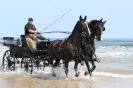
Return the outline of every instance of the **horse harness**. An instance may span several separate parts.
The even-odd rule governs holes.
[[[72,50],[71,51],[71,52],[75,52],[77,56],[78,55],[79,55],[80,52],[81,54],[81,49],[82,51],[81,46],[82,45],[73,45],[72,42],[71,44],[69,40],[66,44],[66,47]],[[64,48],[64,45],[63,45],[67,40],[68,39],[64,39],[60,44],[59,50],[60,54]]]
[[[92,57],[92,60],[96,60],[97,62],[100,62],[100,59],[99,58],[97,58],[96,54],[95,54],[95,46],[90,44],[90,43],[88,43],[88,39],[86,33],[84,33],[84,32],[82,33],[82,42],[81,41],[82,51],[84,51],[84,49],[87,49],[87,50],[89,54],[92,54],[93,57]],[[98,60],[97,60],[98,59]]]

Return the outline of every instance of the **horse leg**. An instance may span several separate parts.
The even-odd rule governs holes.
[[[93,60],[90,61],[92,65],[91,73],[95,70],[96,66]],[[83,74],[88,75],[90,73],[87,71]]]
[[[92,67],[91,72],[91,73],[95,70],[96,66],[93,60],[91,60]]]
[[[56,71],[55,73],[56,68],[60,61],[60,59],[56,59],[55,62],[52,67],[52,74],[55,78],[56,75]]]
[[[80,67],[79,72],[81,73],[83,65],[84,65],[84,61],[81,61],[80,63]]]
[[[95,69],[96,68],[95,61],[97,61],[93,59],[93,54],[91,55],[89,55],[90,60],[89,58],[89,60],[92,65],[91,74]],[[86,70],[85,75],[88,75],[90,73],[87,71]]]
[[[85,76],[86,75],[90,74],[90,78],[92,76],[91,71],[91,70],[88,60],[85,56],[82,55],[82,57],[84,60],[87,67],[87,70],[89,70],[85,72]],[[86,72],[87,72],[87,73],[86,74]]]
[[[92,65],[91,73],[95,70],[96,67],[96,65],[95,65],[95,61],[97,61],[98,62],[96,58],[96,54],[95,54],[95,47],[91,47],[91,54],[90,53],[91,61],[90,61]],[[93,57],[93,56],[95,56]],[[94,57],[95,57],[95,58]]]
[[[81,74],[80,73],[78,70],[78,64],[79,62],[75,60],[74,71],[75,69],[75,77],[77,77]]]
[[[52,66],[53,66],[53,58],[50,58],[47,60],[49,65]]]
[[[66,78],[68,78],[68,67],[69,61],[65,61],[64,65],[65,63],[64,67],[65,65],[65,70]]]
[[[55,69],[60,62],[60,59],[56,59],[55,63],[54,64],[53,66]]]
[[[77,72],[78,76],[77,77],[79,76],[82,71],[82,68],[84,64],[84,61],[80,61],[80,62],[75,62],[75,65],[77,63],[77,68],[79,63],[80,63],[80,66],[78,70],[77,71],[75,69],[75,72]]]
[[[89,65],[88,60],[85,60],[85,61],[88,71],[90,75],[90,78],[92,76],[91,71],[91,69]]]

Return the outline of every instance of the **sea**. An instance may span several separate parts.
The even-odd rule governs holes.
[[[46,67],[44,71],[40,70],[39,71],[35,70],[31,76],[31,74],[21,70],[18,66],[16,71],[10,71],[6,70],[6,71],[2,69],[2,58],[5,51],[8,50],[8,47],[2,45],[3,40],[0,37],[0,65],[1,63],[0,72],[0,86],[4,88],[133,88],[133,39],[123,38],[105,38],[100,41],[95,41],[96,53],[97,57],[100,58],[100,63],[95,63],[97,67],[96,66],[96,70],[93,72],[93,76],[92,77],[88,76],[84,76],[84,72],[86,71],[86,66],[84,66],[79,77],[75,77],[74,66],[74,62],[70,62],[69,67],[69,76],[67,80],[65,79],[65,75],[63,67],[57,68],[56,71],[56,77],[53,77],[52,74],[52,68],[50,67]]]

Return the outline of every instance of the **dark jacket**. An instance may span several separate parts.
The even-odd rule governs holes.
[[[25,35],[31,34],[29,31],[29,29],[34,30],[36,30],[36,27],[32,24],[27,23],[25,26]]]

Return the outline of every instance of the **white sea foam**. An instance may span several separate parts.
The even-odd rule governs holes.
[[[45,79],[62,79],[66,76],[64,74],[63,76],[64,71],[62,72],[63,71],[59,72],[56,71],[56,77],[53,77],[51,72],[49,68],[49,71],[41,71],[35,72],[30,76],[37,77]],[[97,80],[98,77],[96,76],[109,77],[118,78],[129,79],[133,79],[133,75],[124,74],[120,74],[105,72],[94,72],[92,78],[93,80]],[[25,72],[19,71],[13,71],[15,72],[11,71],[7,71],[9,72],[0,72],[0,75],[4,75],[17,74],[24,74],[27,75],[25,74],[30,75],[30,74]],[[69,75],[69,79],[90,79],[90,77],[88,77],[89,75],[87,77],[82,74],[78,77],[79,78],[72,76]]]
[[[108,51],[110,52],[96,52],[97,55],[104,56],[117,56],[115,57],[119,56],[121,57],[122,56],[126,56],[124,55],[128,56],[133,55],[133,52],[123,52],[125,51],[117,52],[112,52]]]
[[[98,46],[100,47],[96,47],[96,52],[122,52],[120,51],[129,52],[133,52],[133,47],[129,47],[121,46]]]
[[[99,76],[114,77],[121,78],[133,78],[133,75],[123,74],[118,74],[105,72],[94,72],[94,75]]]

